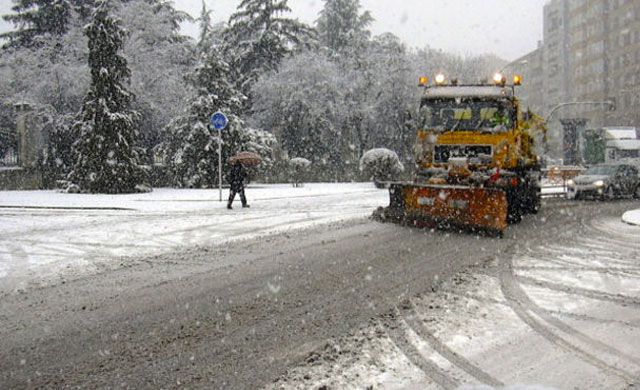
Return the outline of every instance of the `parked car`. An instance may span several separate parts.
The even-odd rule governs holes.
[[[637,199],[640,199],[640,177],[638,168],[629,164],[600,164],[592,167],[582,174],[567,182],[568,197],[574,199],[580,199],[589,197],[603,199],[612,199],[625,196],[632,196]]]

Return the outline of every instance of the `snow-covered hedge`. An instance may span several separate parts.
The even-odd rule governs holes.
[[[304,158],[292,158],[289,162],[292,183],[294,187],[298,187],[302,186],[307,172],[312,162]]]
[[[385,148],[377,148],[365,152],[360,160],[360,169],[363,174],[375,181],[377,186],[382,186],[378,183],[385,181],[388,181],[394,179],[404,171],[404,166],[399,160],[398,156],[395,152]]]

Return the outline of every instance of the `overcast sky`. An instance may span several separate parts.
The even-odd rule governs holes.
[[[362,7],[371,11],[375,21],[372,27],[374,34],[391,32],[397,35],[410,46],[417,47],[428,46],[466,55],[494,53],[507,60],[513,60],[535,49],[538,41],[542,39],[542,7],[548,0],[361,0]],[[324,1],[320,0],[289,0],[289,4],[293,11],[293,16],[312,24],[317,18]],[[227,20],[240,1],[236,0],[205,0],[213,11],[215,21]],[[175,0],[175,6],[197,17],[201,8],[202,0]],[[12,0],[0,0],[0,13],[5,14],[10,10]],[[195,34],[194,26],[185,26],[185,33]],[[5,30],[10,27],[6,24],[1,24],[0,29]]]

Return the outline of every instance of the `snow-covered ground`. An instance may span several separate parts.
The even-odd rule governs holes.
[[[47,284],[50,280],[78,274],[95,272],[111,263],[120,263],[123,257],[153,255],[181,248],[213,245],[225,242],[309,227],[314,225],[370,216],[375,207],[388,205],[388,191],[375,188],[371,183],[347,184],[309,184],[296,189],[289,185],[252,185],[245,191],[251,208],[243,209],[238,198],[234,203],[234,210],[226,210],[226,201],[220,202],[218,190],[195,190],[157,189],[147,194],[109,195],[66,194],[53,191],[26,191],[0,192],[0,291],[8,291],[24,288],[28,283]],[[223,201],[228,197],[228,190],[223,190]]]
[[[633,389],[640,366],[640,318],[638,314],[640,303],[640,259],[637,227],[623,224],[618,218],[607,218],[583,225],[587,233],[584,237],[565,237],[521,249],[512,257],[505,255],[474,271],[465,271],[442,285],[437,293],[408,298],[393,311],[352,335],[328,342],[324,348],[311,354],[303,364],[292,369],[267,389],[339,388],[344,389],[435,389],[446,388],[477,389],[554,389],[577,388]],[[519,387],[519,383],[536,385]]]
[[[633,210],[629,211],[624,214],[623,214],[622,218],[624,222],[633,225],[640,226],[640,209],[636,210]]]

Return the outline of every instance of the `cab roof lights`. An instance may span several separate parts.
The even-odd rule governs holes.
[[[494,85],[500,87],[507,87],[507,78],[500,72],[498,72],[493,75],[492,82],[490,82],[486,79],[476,84],[461,84],[458,79],[452,79],[447,83],[447,78],[444,73],[439,73],[434,77],[435,85],[439,87],[444,86],[450,86],[454,87],[459,86],[489,86]],[[426,76],[421,76],[419,79],[419,86],[429,88],[430,78]],[[523,76],[519,75],[513,75],[513,83],[509,86],[521,86],[523,81]]]

